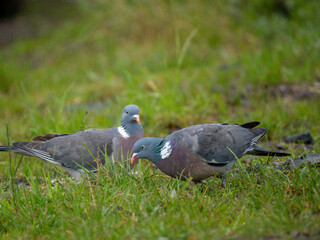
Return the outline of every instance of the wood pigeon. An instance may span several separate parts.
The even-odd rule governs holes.
[[[97,162],[101,162],[101,164],[105,165],[105,153],[112,162],[126,160],[131,156],[133,146],[135,142],[144,136],[142,125],[140,124],[139,109],[137,105],[127,105],[123,110],[121,124],[118,128],[100,129],[89,129],[72,134],[60,134],[50,133],[43,136],[38,136],[32,139],[32,142],[15,142],[10,147],[10,151],[20,154],[28,156],[36,157],[51,163],[62,167],[71,174],[74,178],[79,179],[82,175],[83,171],[82,167],[89,171],[95,171],[97,168]],[[9,146],[0,146],[0,151],[9,151]],[[133,164],[129,167],[133,168]]]
[[[236,161],[246,154],[265,156],[288,156],[291,154],[278,152],[273,152],[258,146],[256,144],[268,131],[264,128],[254,128],[260,124],[259,122],[250,122],[241,125],[235,124],[205,124],[190,126],[175,132],[165,138],[157,138],[149,137],[140,139],[134,144],[133,153],[131,160],[132,165],[137,158],[144,158],[148,159],[152,162],[164,173],[172,177],[184,180],[190,177],[197,183],[211,176],[218,175],[222,176],[224,185],[228,173]]]

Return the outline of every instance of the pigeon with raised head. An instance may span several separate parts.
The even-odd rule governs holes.
[[[69,172],[75,178],[81,178],[83,170],[82,167],[89,171],[95,171],[97,168],[97,163],[105,164],[106,154],[112,162],[126,160],[131,156],[133,146],[136,141],[143,138],[144,134],[142,126],[140,122],[138,105],[127,105],[123,110],[121,124],[118,128],[102,129],[89,129],[72,134],[57,134],[51,133],[33,138],[33,142],[15,142],[10,147],[10,151],[20,154],[39,158],[48,162],[59,165]],[[0,151],[9,151],[9,146],[0,146]]]
[[[140,139],[134,144],[133,153],[131,160],[132,165],[138,158],[145,158],[150,160],[164,173],[172,177],[184,180],[191,177],[193,181],[199,182],[211,176],[218,175],[223,176],[223,185],[231,168],[236,161],[246,154],[265,156],[287,156],[290,154],[278,152],[273,152],[256,145],[259,140],[267,133],[267,129],[263,128],[253,128],[261,124],[258,122],[251,122],[240,125],[236,124],[204,124],[187,127],[173,133],[165,138],[154,138],[150,137]]]

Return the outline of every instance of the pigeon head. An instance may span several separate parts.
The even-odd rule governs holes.
[[[122,114],[122,123],[136,122],[140,123],[139,112],[139,107],[135,105],[128,105],[124,107]]]
[[[135,105],[128,105],[124,107],[122,114],[121,127],[120,127],[125,134],[128,134],[130,137],[132,134],[141,133],[139,132],[143,131],[141,123],[140,125],[139,111],[139,107]]]
[[[131,164],[135,164],[133,163],[139,158],[144,158],[148,159],[154,163],[155,165],[161,158],[162,160],[161,153],[161,149],[163,148],[164,142],[165,139],[160,138],[146,137],[148,138],[143,138],[137,141],[134,145],[133,150],[133,154],[131,160]]]

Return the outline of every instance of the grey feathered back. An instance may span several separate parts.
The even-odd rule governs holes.
[[[240,158],[250,149],[267,133],[267,129],[264,128],[248,129],[238,125],[210,124],[202,124],[188,127],[174,133],[167,137],[169,139],[173,139],[177,143],[182,142],[187,145],[187,149],[191,149],[208,163],[214,165],[223,165],[235,160],[235,157]]]

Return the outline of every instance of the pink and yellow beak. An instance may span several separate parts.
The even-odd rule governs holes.
[[[140,119],[138,114],[134,115],[133,114],[133,119],[137,121],[139,123],[140,123]]]
[[[134,164],[137,159],[138,155],[138,153],[133,153],[133,154],[130,161],[131,164]]]

